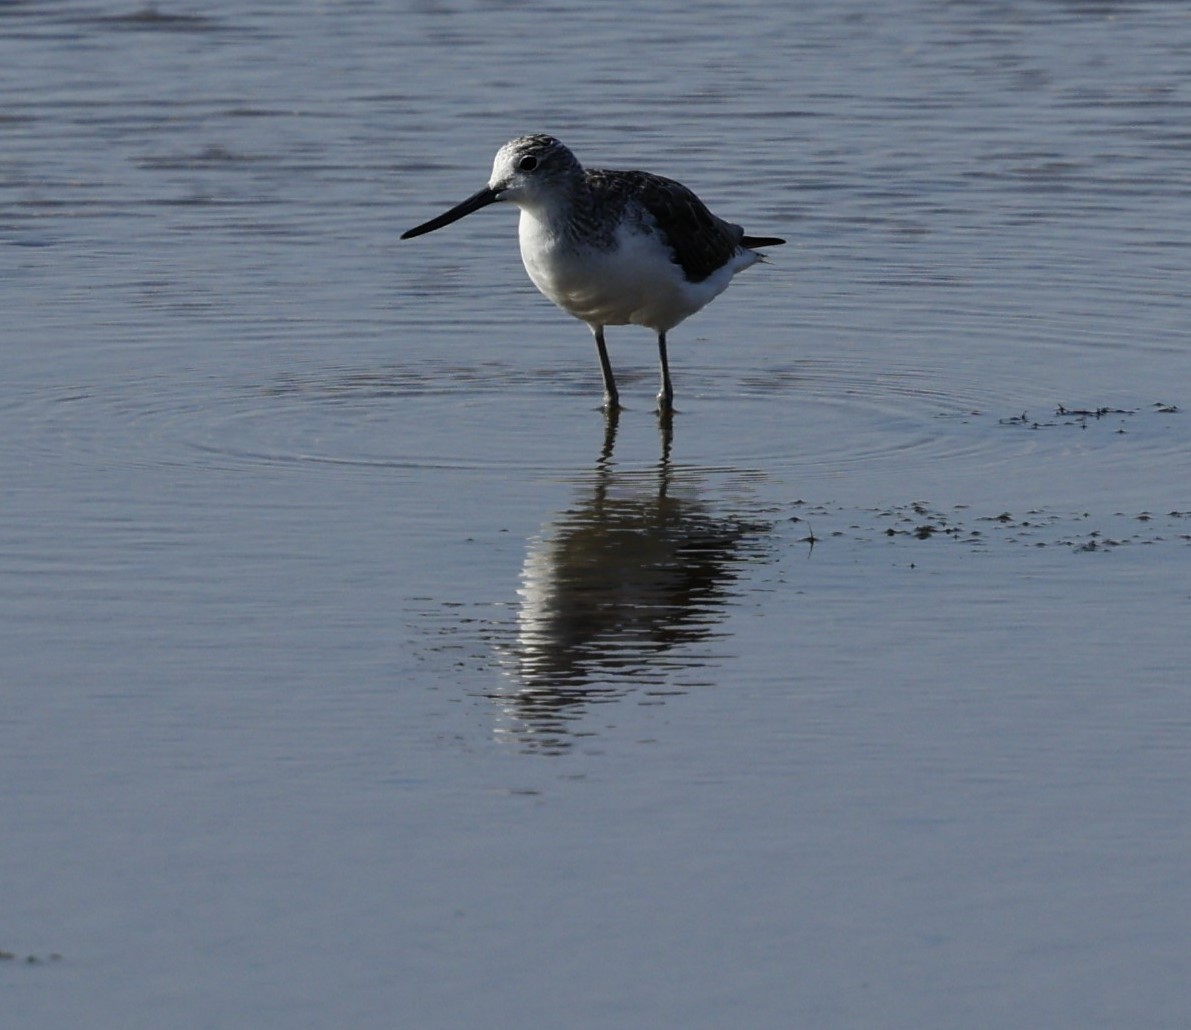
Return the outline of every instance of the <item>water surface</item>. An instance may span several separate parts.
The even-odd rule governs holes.
[[[4,317],[0,383],[0,753],[5,1010],[20,1027],[393,1026],[1182,1026],[1187,1009],[1191,560],[1188,109],[1191,20],[1181,3],[952,2],[581,5],[302,3],[298,4],[68,2],[0,5],[0,248]],[[652,413],[654,345],[643,329],[611,329],[608,343],[628,407],[612,433],[599,412],[599,375],[588,331],[538,297],[519,266],[512,211],[493,209],[415,242],[397,236],[483,185],[496,147],[523,131],[553,131],[591,165],[642,167],[686,181],[725,217],[791,240],[670,337],[679,412],[667,434]]]

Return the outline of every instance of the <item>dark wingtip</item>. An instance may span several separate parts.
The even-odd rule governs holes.
[[[787,242],[785,239],[773,237],[756,237],[746,236],[741,240],[742,245],[748,248],[783,245]]]

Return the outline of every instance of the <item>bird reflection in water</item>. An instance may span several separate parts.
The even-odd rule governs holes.
[[[656,468],[644,476],[617,471],[612,457],[618,414],[608,413],[604,446],[586,497],[556,518],[530,544],[523,570],[515,642],[508,657],[513,686],[497,698],[508,721],[501,730],[529,750],[564,751],[583,731],[575,722],[594,703],[612,701],[635,689],[659,694],[683,688],[675,673],[704,667],[710,660],[688,646],[714,636],[739,562],[757,554],[756,543],[769,526],[735,517],[712,515],[670,464],[671,418],[661,418],[662,454]]]

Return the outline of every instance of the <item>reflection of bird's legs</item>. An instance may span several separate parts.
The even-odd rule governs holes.
[[[614,406],[605,409],[605,429],[604,438],[599,460],[601,466],[611,463],[618,427],[620,411],[619,407]]]
[[[673,439],[673,409],[659,412],[659,428],[661,440],[661,452],[660,465],[665,468],[669,464]]]
[[[670,462],[673,434],[673,426],[672,411],[659,411],[659,428],[661,440],[661,453],[658,465],[658,483],[659,499],[664,499],[667,493],[672,471]]]

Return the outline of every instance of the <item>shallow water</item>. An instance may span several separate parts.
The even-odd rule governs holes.
[[[22,1027],[383,1026],[1182,1026],[1188,997],[1191,480],[1187,281],[1191,193],[1186,167],[1191,17],[1179,3],[920,3],[611,6],[264,4],[9,3],[0,7],[0,245],[4,318],[0,356],[0,754],[5,1011]],[[482,186],[499,143],[534,129],[556,132],[589,164],[647,168],[688,182],[723,216],[791,240],[670,337],[679,412],[666,435],[651,412],[655,370],[647,331],[608,331],[627,411],[606,426],[590,334],[537,295],[519,267],[512,212],[494,209],[414,242],[398,235]]]

